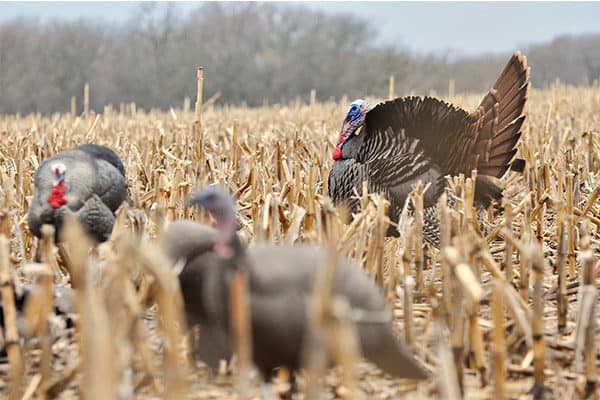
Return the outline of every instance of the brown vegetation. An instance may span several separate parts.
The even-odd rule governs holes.
[[[174,275],[155,244],[166,222],[179,218],[204,218],[195,210],[185,207],[184,200],[193,189],[215,182],[229,188],[237,200],[241,237],[251,245],[260,241],[325,243],[332,237],[339,253],[355,259],[384,286],[395,315],[395,325],[432,372],[432,379],[419,385],[386,379],[372,366],[362,363],[356,376],[331,371],[327,376],[324,387],[340,396],[349,397],[348,386],[371,398],[386,398],[409,392],[415,398],[456,398],[463,389],[467,398],[490,398],[495,393],[505,393],[506,398],[522,398],[533,388],[533,395],[570,398],[595,390],[597,361],[588,351],[597,348],[593,314],[598,301],[595,284],[600,206],[596,198],[600,190],[600,92],[595,88],[558,87],[531,91],[519,154],[528,161],[524,175],[511,172],[501,181],[511,215],[491,213],[478,225],[472,205],[472,177],[455,178],[451,185],[461,199],[456,210],[442,209],[442,250],[426,249],[423,264],[418,250],[422,242],[408,215],[400,221],[401,238],[382,239],[384,201],[376,196],[363,196],[364,211],[349,225],[342,225],[324,195],[334,142],[347,101],[257,108],[203,106],[201,124],[190,110],[145,113],[126,106],[121,113],[107,107],[102,114],[7,117],[0,118],[0,209],[5,215],[10,254],[4,250],[5,239],[0,235],[0,279],[7,281],[6,262],[16,283],[34,281],[47,288],[50,270],[58,281],[69,276],[54,267],[55,260],[70,273],[71,284],[77,286],[75,327],[67,329],[39,318],[48,313],[48,305],[30,309],[26,326],[39,339],[26,341],[19,358],[12,340],[8,343],[9,363],[0,364],[1,392],[64,398],[80,395],[90,398],[136,397],[195,398],[230,398],[236,395],[235,382],[226,375],[210,376],[200,364],[188,364],[182,333],[173,322],[182,321],[180,299]],[[48,241],[42,243],[44,265],[32,263],[37,245],[26,227],[27,201],[33,190],[32,175],[41,160],[61,150],[88,141],[112,147],[124,160],[133,206],[122,206],[111,241],[91,252],[75,226],[69,232],[71,239],[58,254]],[[472,110],[481,97],[477,94],[448,99]],[[7,328],[5,339],[12,339],[16,332]],[[323,215],[334,225],[324,225]],[[14,378],[23,368],[23,379]],[[10,304],[4,303],[10,320]]]

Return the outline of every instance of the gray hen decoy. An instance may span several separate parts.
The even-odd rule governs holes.
[[[502,177],[509,168],[522,172],[525,160],[513,160],[525,117],[523,111],[529,88],[529,70],[524,56],[515,52],[492,88],[484,97],[477,109],[470,113],[458,107],[431,97],[406,97],[384,102],[372,107],[365,100],[357,100],[352,103],[344,120],[333,155],[334,162],[328,178],[328,194],[335,203],[345,202],[353,213],[359,209],[360,204],[353,191],[362,192],[362,182],[366,180],[369,193],[381,193],[390,201],[389,216],[396,223],[414,183],[421,179],[424,184],[431,184],[424,197],[425,216],[424,237],[430,243],[438,245],[437,201],[446,188],[445,176],[463,174],[468,177],[475,168],[478,172],[475,188],[475,201],[478,206],[487,207],[494,201],[499,205],[503,193],[493,179]],[[390,226],[386,235],[398,236],[397,228]]]
[[[98,242],[106,241],[110,236],[115,220],[115,213],[118,208],[127,198],[127,188],[123,163],[114,151],[107,147],[93,144],[84,144],[61,152],[43,161],[34,174],[35,191],[28,212],[28,223],[30,231],[37,237],[41,237],[41,225],[46,224],[54,225],[56,234],[56,242],[60,242],[60,231],[65,213],[73,212],[87,232]]]
[[[185,263],[180,279],[188,321],[194,320],[201,324],[200,331],[208,332],[209,361],[215,362],[215,357],[227,358],[231,355],[230,310],[230,281],[236,265],[246,269],[248,278],[253,361],[267,381],[275,369],[283,366],[294,372],[301,368],[303,347],[308,339],[309,326],[308,313],[315,280],[320,266],[324,265],[327,255],[325,250],[307,245],[291,246],[262,245],[244,250],[235,231],[235,216],[233,202],[225,192],[211,186],[198,193],[189,202],[206,207],[216,222],[216,230],[188,221],[176,221],[166,229],[162,244],[173,262],[182,259]],[[425,379],[426,373],[410,352],[394,334],[391,327],[391,315],[386,309],[383,295],[368,275],[358,266],[345,259],[340,259],[337,263],[334,292],[346,298],[354,311],[386,317],[376,321],[356,320],[362,353],[369,360],[394,377],[416,379]]]

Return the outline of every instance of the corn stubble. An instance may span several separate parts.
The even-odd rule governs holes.
[[[600,92],[597,87],[577,88],[561,86],[531,91],[519,154],[528,161],[524,174],[509,172],[501,182],[506,192],[503,211],[490,211],[482,220],[473,208],[473,176],[454,178],[450,184],[457,199],[455,209],[440,205],[441,249],[422,248],[422,186],[417,186],[409,198],[417,214],[404,213],[400,221],[389,221],[384,214],[388,203],[381,197],[357,191],[364,210],[351,219],[343,208],[333,208],[325,195],[334,139],[346,103],[319,103],[313,94],[311,102],[252,109],[201,103],[203,73],[198,71],[199,101],[192,111],[190,101],[167,112],[141,110],[131,103],[105,107],[101,115],[89,109],[90,87],[82,101],[84,113],[77,116],[77,99],[72,99],[69,114],[0,116],[0,163],[2,230],[0,237],[0,279],[5,328],[2,334],[9,358],[0,367],[0,395],[15,398],[248,398],[262,394],[250,381],[241,392],[235,377],[210,375],[198,362],[190,366],[178,284],[175,274],[155,245],[166,223],[177,218],[205,219],[198,211],[184,206],[190,191],[213,182],[227,185],[237,201],[241,240],[251,245],[257,242],[292,243],[306,241],[326,246],[331,254],[315,292],[316,305],[311,318],[315,339],[304,381],[315,385],[300,385],[308,398],[324,397],[333,390],[342,398],[406,395],[410,398],[517,398],[529,394],[536,398],[594,397],[597,384],[597,334],[596,323],[600,176],[595,169],[600,165]],[[132,203],[120,209],[111,241],[95,249],[72,220],[65,229],[65,244],[56,251],[49,232],[39,243],[27,230],[25,217],[33,186],[32,174],[44,158],[83,141],[112,146],[124,159]],[[336,257],[347,257],[361,264],[386,293],[394,315],[393,324],[433,375],[422,384],[389,380],[369,364],[356,362],[360,353],[346,303],[331,296],[328,283]],[[49,295],[52,283],[64,285],[67,280],[76,289],[74,327],[56,332],[47,323],[51,305]],[[16,340],[16,321],[10,281],[18,286],[29,281],[44,288],[29,300],[24,314],[27,340]],[[329,347],[341,368],[326,372],[318,353]],[[470,109],[477,104],[480,95],[454,95],[450,100]],[[389,224],[400,230],[400,238],[383,238]]]

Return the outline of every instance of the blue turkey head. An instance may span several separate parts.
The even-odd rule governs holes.
[[[342,149],[345,143],[353,137],[360,134],[367,112],[372,108],[365,100],[359,99],[352,102],[346,115],[343,122],[336,146],[333,152],[333,159],[336,160],[344,158]]]

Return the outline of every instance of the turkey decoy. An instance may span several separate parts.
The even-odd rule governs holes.
[[[35,191],[28,212],[28,223],[30,231],[37,237],[41,237],[41,227],[45,224],[55,225],[56,242],[60,242],[60,231],[65,213],[70,212],[74,213],[87,232],[98,242],[106,241],[110,236],[115,220],[115,212],[127,197],[127,188],[123,163],[114,151],[104,146],[92,144],[85,144],[63,151],[43,161],[35,173],[34,178]]]
[[[425,217],[424,236],[428,242],[438,245],[437,202],[446,187],[445,176],[463,174],[470,177],[473,169],[477,169],[478,174],[475,184],[475,201],[478,206],[487,207],[494,201],[499,204],[503,193],[493,179],[502,177],[509,168],[522,172],[525,160],[513,159],[525,117],[523,111],[529,88],[529,70],[524,56],[515,52],[491,90],[486,94],[477,109],[470,113],[458,107],[431,97],[406,97],[384,102],[372,107],[362,99],[352,103],[344,120],[333,155],[334,162],[328,178],[328,194],[335,203],[345,202],[353,213],[361,206],[353,191],[361,193],[363,180],[367,182],[369,192],[382,193],[390,202],[389,217],[396,222],[413,184],[420,180],[430,185],[424,196]],[[396,228],[390,226],[387,236],[398,236]]]
[[[162,244],[172,261],[185,263],[180,278],[188,321],[194,320],[201,324],[199,332],[207,332],[205,347],[211,362],[215,363],[215,357],[228,358],[231,354],[230,312],[231,308],[229,293],[231,277],[236,266],[245,269],[248,278],[253,361],[265,379],[269,379],[275,368],[284,366],[293,372],[301,368],[303,347],[306,343],[309,330],[308,312],[315,279],[320,266],[324,265],[328,255],[325,250],[307,245],[293,246],[262,245],[245,250],[241,244],[235,230],[235,216],[233,203],[228,194],[214,187],[209,187],[196,194],[189,202],[205,207],[215,220],[216,230],[187,220],[174,222],[165,231]],[[337,262],[334,292],[338,295],[345,297],[356,314],[384,316],[378,319],[357,318],[357,328],[363,355],[394,377],[424,379],[427,374],[393,332],[390,323],[391,315],[385,308],[384,297],[372,280],[360,267],[343,258]]]

